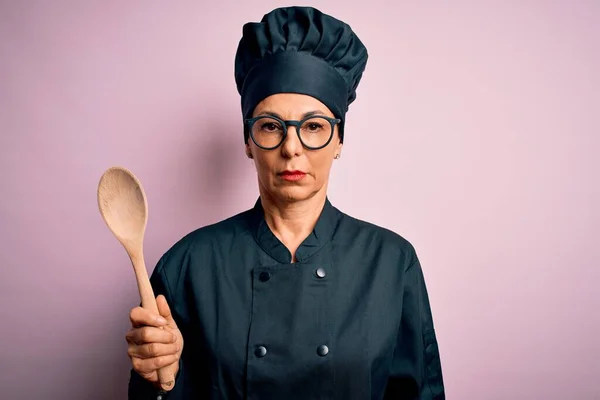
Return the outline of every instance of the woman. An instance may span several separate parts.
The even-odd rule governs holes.
[[[332,161],[340,157],[343,143],[344,116],[366,65],[367,51],[348,25],[310,7],[279,8],[264,16],[261,22],[245,24],[237,53],[235,77],[241,97],[247,156],[255,161],[260,194],[254,208],[219,223],[193,231],[172,247],[160,260],[151,277],[162,319],[137,306],[131,312],[132,328],[127,336],[133,367],[128,395],[133,399],[444,399],[444,393],[438,349],[425,285],[419,261],[411,244],[395,233],[345,215],[330,204],[326,194]],[[157,368],[162,368],[170,378],[158,383]]]

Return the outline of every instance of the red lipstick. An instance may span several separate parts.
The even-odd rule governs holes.
[[[288,170],[284,171],[279,174],[284,180],[293,181],[297,181],[303,179],[306,175],[306,173],[302,171],[297,170],[291,171]]]

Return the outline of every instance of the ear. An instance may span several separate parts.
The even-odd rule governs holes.
[[[338,139],[338,142],[335,147],[336,147],[335,149],[334,156],[335,158],[339,158],[341,155],[343,144]]]
[[[334,157],[340,158],[341,154],[341,153],[343,145],[341,138],[339,125],[335,125],[335,146]]]
[[[248,143],[245,146],[245,152],[248,158],[253,159],[253,157],[250,146]]]

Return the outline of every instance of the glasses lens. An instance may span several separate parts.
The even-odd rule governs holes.
[[[252,134],[254,139],[257,143],[260,146],[268,148],[274,147],[280,144],[283,138],[284,133],[284,129],[281,122],[273,118],[267,117],[262,117],[255,121],[252,127]]]
[[[304,144],[307,146],[315,148],[323,146],[328,142],[332,134],[332,127],[329,121],[321,117],[313,117],[303,122],[300,129],[300,136]]]

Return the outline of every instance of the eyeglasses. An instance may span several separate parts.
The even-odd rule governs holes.
[[[285,120],[272,116],[260,116],[245,120],[251,137],[254,143],[260,148],[266,150],[272,150],[280,146],[284,141],[287,135],[289,126],[294,126],[300,141],[305,148],[312,150],[318,150],[327,146],[332,141],[335,125],[340,123],[341,119],[336,119],[324,116],[311,116],[299,121],[295,120]]]

